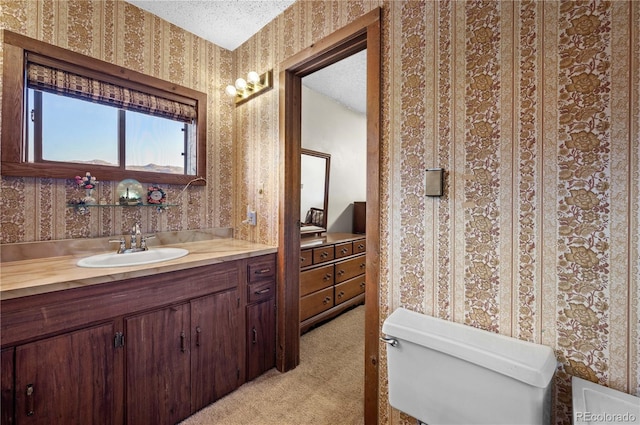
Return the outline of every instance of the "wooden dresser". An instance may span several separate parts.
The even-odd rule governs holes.
[[[333,318],[347,309],[356,305],[364,303],[365,293],[366,245],[364,235],[347,233],[329,233],[324,236],[312,238],[303,238],[301,244],[300,305],[301,334],[305,332],[317,323]]]

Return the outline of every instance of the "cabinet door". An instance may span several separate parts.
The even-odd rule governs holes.
[[[272,298],[265,301],[247,306],[247,381],[252,380],[266,371],[275,366],[275,300]]]
[[[229,291],[211,295],[191,301],[192,343],[192,367],[191,371],[192,393],[192,405],[193,411],[199,410],[237,388],[239,385],[242,354],[239,335],[241,331],[239,296],[237,288]]]
[[[16,348],[15,366],[16,390],[16,424],[106,424],[121,423],[114,416],[114,363],[115,357],[114,338],[115,332],[113,323],[102,325],[23,345]]]
[[[191,414],[190,397],[189,304],[182,304],[131,317],[125,319],[126,381],[126,415],[128,424],[174,424]]]

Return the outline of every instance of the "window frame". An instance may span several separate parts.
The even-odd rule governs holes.
[[[206,178],[207,94],[131,70],[36,40],[7,30],[3,30],[3,69],[2,102],[1,155],[0,173],[5,176],[42,177],[68,179],[85,171],[89,171],[104,181],[118,181],[129,178],[149,183],[178,184],[206,184]],[[77,68],[78,73],[90,72],[104,80],[130,88],[173,99],[190,99],[196,102],[197,117],[196,130],[196,175],[190,175],[128,170],[119,167],[61,162],[29,162],[25,156],[25,97],[26,93],[25,62],[25,52],[30,52],[62,62]]]

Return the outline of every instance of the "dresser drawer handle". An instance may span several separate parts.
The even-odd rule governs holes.
[[[366,263],[361,263],[360,266],[361,270],[362,269],[366,268]]]
[[[258,274],[266,274],[271,272],[271,268],[265,268],[263,269],[257,270],[253,273]]]
[[[300,261],[303,262],[305,262],[305,257],[300,257]]]
[[[329,253],[326,251],[325,251],[321,253],[320,255],[321,259],[322,257],[323,259],[328,257]]]
[[[359,250],[361,250],[365,248],[364,244],[359,244],[358,247]]]
[[[338,299],[339,297],[339,299],[343,297],[343,296],[346,294],[342,291],[341,290],[337,296]]]
[[[346,248],[342,248],[341,250],[341,254],[345,254],[348,253],[348,249]]]
[[[330,280],[332,277],[332,275],[328,273],[323,277],[324,282],[325,281],[326,281]]]
[[[324,298],[323,303],[324,304],[326,305],[327,304],[331,301],[331,297],[328,296]]]
[[[339,270],[337,273],[337,275],[341,276],[345,274],[345,271],[343,270]]]
[[[264,289],[255,291],[254,294],[257,295],[261,295],[269,292],[271,288],[266,288]]]
[[[365,288],[366,284],[365,282],[361,282],[360,285],[361,288]]]

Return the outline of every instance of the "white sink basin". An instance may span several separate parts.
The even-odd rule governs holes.
[[[81,267],[98,268],[131,266],[162,262],[182,257],[190,253],[186,249],[166,247],[164,248],[153,248],[146,251],[119,254],[113,253],[100,254],[84,258],[78,261],[77,265]]]
[[[601,425],[624,424],[638,423],[640,416],[640,398],[573,376],[572,379],[572,391],[573,425]]]

